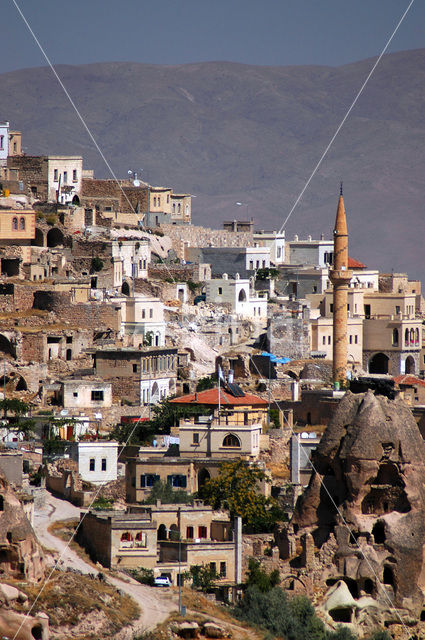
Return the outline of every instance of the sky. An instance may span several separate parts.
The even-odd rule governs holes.
[[[0,44],[0,73],[35,66],[45,66],[46,62],[19,14],[14,2],[18,5],[53,64],[79,64],[110,61],[125,61],[158,64],[176,64],[222,60],[261,65],[294,65],[315,64],[336,66],[379,55],[410,0],[75,0],[2,0],[1,18],[4,29]],[[388,51],[396,51],[425,47],[425,0],[415,1]]]

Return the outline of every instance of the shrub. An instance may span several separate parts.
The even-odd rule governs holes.
[[[138,568],[130,571],[129,572],[136,580],[142,584],[146,584],[150,586],[154,586],[154,573],[152,569],[147,569],[143,567]]]
[[[102,270],[104,266],[104,264],[102,260],[97,256],[96,256],[92,258],[91,265],[91,271],[94,272],[98,272]]]

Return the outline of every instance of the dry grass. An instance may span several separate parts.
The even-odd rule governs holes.
[[[56,521],[48,527],[48,531],[53,535],[68,543],[75,531],[75,529],[78,525],[80,519],[73,518],[69,519]],[[88,554],[78,543],[74,538],[69,545],[69,546],[82,560],[94,567],[96,566]]]
[[[288,481],[290,478],[290,470],[287,464],[281,463],[270,463],[268,466],[273,478],[275,479]]]
[[[27,586],[21,587],[27,594],[31,602],[41,593],[33,608],[34,613],[44,611],[49,617],[51,627],[59,630],[64,627],[76,626],[87,620],[88,616],[98,613],[100,618],[106,619],[112,635],[137,618],[140,612],[136,603],[128,595],[120,595],[114,587],[96,578],[85,575],[55,571],[52,577],[41,592],[39,586]],[[98,632],[90,633],[85,632],[81,637],[87,640],[94,640],[99,637]]]

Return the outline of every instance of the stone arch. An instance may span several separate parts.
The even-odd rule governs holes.
[[[28,386],[26,381],[24,377],[20,374],[16,374],[16,383],[15,390],[18,391],[24,391],[28,390]]]
[[[167,529],[165,525],[166,524],[160,524],[157,531],[157,539],[160,540],[166,540],[167,538]]]
[[[5,356],[9,356],[15,359],[16,359],[16,350],[14,346],[10,340],[5,336],[2,334],[0,334],[0,353],[4,354]]]
[[[72,205],[76,206],[80,206],[80,200],[78,195],[74,195],[73,199],[72,200]]]
[[[178,540],[180,536],[179,529],[177,525],[175,524],[170,525],[169,538],[171,540]]]
[[[240,302],[245,302],[247,299],[246,293],[244,288],[239,291],[238,300]]]
[[[416,373],[415,366],[415,361],[413,357],[414,356],[408,355],[405,361],[405,373],[408,374],[414,374]]]
[[[398,468],[395,464],[387,461],[380,465],[378,472],[375,478],[368,480],[371,487],[370,491],[364,498],[361,506],[363,514],[371,514],[380,515],[396,511],[400,513],[407,513],[412,509],[406,493],[404,489],[405,485]],[[374,526],[373,532],[376,536],[378,532]]]
[[[210,473],[205,467],[201,469],[200,469],[198,473],[198,489],[205,484],[205,482],[211,478]]]
[[[240,448],[241,447],[241,443],[239,438],[234,434],[233,433],[229,433],[224,437],[222,445],[224,447]]]
[[[38,624],[33,627],[32,626],[31,633],[32,637],[36,640],[42,640],[43,636],[43,629],[41,625],[39,624]]]
[[[53,248],[65,244],[65,239],[64,235],[62,231],[55,226],[48,231],[47,236],[47,247]]]
[[[41,229],[37,228],[36,227],[35,234],[35,238],[31,240],[31,245],[34,246],[44,247],[45,245],[45,238],[44,234]]]
[[[126,296],[130,296],[131,295],[129,283],[126,281],[125,280],[122,284],[121,291],[122,294]]]
[[[374,354],[370,360],[368,365],[369,373],[386,374],[390,373],[390,362],[389,357],[385,354],[381,352]]]
[[[399,342],[399,332],[397,328],[394,328],[392,334],[392,345],[394,346],[398,346]]]

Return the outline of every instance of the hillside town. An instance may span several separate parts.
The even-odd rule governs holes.
[[[337,631],[342,623],[360,637],[368,637],[378,624],[401,639],[406,627],[425,634],[424,533],[425,501],[425,345],[423,335],[425,305],[420,282],[403,273],[380,273],[349,254],[350,204],[344,201],[343,185],[335,185],[335,204],[323,234],[314,239],[304,227],[291,239],[281,230],[257,229],[253,219],[229,219],[221,229],[201,227],[192,217],[192,194],[149,184],[132,171],[122,179],[98,179],[80,156],[28,155],[23,152],[23,134],[6,121],[0,123],[0,398],[0,568],[1,632],[8,638],[116,637],[99,628],[93,636],[75,622],[81,636],[59,636],[59,626],[43,609],[27,613],[24,604],[33,597],[20,584],[38,585],[53,566],[66,577],[73,572],[101,574],[125,592],[124,577],[150,577],[141,609],[158,596],[185,614],[180,592],[209,570],[208,590],[218,602],[238,603],[255,560],[264,572],[278,571],[281,586],[291,594],[302,594],[312,600],[327,629]],[[76,517],[72,552],[54,544],[51,526]],[[194,625],[176,627],[175,637],[199,637]],[[221,637],[216,630],[206,628],[205,637]]]

